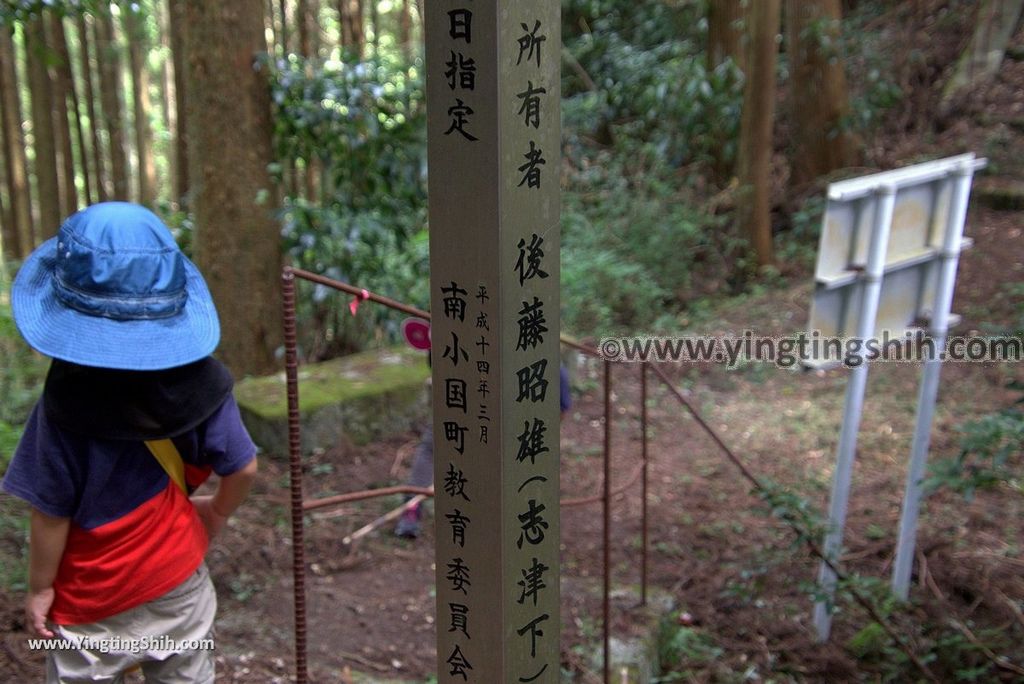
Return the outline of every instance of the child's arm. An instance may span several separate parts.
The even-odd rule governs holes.
[[[51,638],[55,635],[46,627],[46,619],[54,599],[53,581],[56,577],[65,546],[71,519],[51,516],[33,508],[30,523],[30,544],[29,589],[26,605],[27,626],[30,633],[47,638]]]
[[[191,498],[211,540],[219,532],[230,516],[246,498],[257,473],[257,462],[255,456],[247,465],[235,472],[220,479],[216,492],[211,496],[195,496]]]

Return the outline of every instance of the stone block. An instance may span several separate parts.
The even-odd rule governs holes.
[[[424,384],[430,373],[423,353],[403,348],[391,348],[356,354],[320,363],[299,366],[299,398],[302,452],[309,453],[316,449],[328,449],[339,444],[360,445],[392,434],[404,432],[424,422],[429,416],[429,398]],[[287,393],[286,379],[284,372],[270,376],[247,378],[236,384],[235,395],[245,424],[256,443],[266,452],[273,455],[287,455],[288,449]]]

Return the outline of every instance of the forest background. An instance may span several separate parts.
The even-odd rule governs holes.
[[[270,371],[281,358],[276,278],[283,260],[422,307],[426,303],[427,261],[425,126],[420,5],[412,0],[276,0],[224,3],[172,0],[108,3],[95,0],[5,0],[0,6],[0,88],[3,92],[2,243],[6,274],[80,206],[110,199],[134,200],[159,211],[207,275],[226,325],[222,357],[239,374]],[[906,135],[933,129],[939,112],[948,123],[964,85],[994,72],[999,63],[978,62],[972,51],[1004,51],[1019,17],[1021,2],[899,3],[814,0],[629,2],[610,0],[563,1],[564,328],[575,335],[670,329],[679,313],[703,306],[711,296],[772,284],[774,278],[805,274],[815,240],[824,182],[895,162],[872,140],[897,130]],[[396,339],[397,321],[387,311],[352,319],[323,304],[321,290],[301,313],[304,357],[322,359],[360,349],[373,339]],[[923,52],[898,52],[878,39],[889,14],[935,16],[936,26],[974,20],[983,39],[965,46],[961,65],[939,74]]]
[[[0,84],[3,94],[2,242],[7,274],[79,206],[110,199],[134,200],[159,211],[206,274],[225,323],[222,357],[239,374],[266,372],[280,362],[277,278],[283,260],[422,307],[426,303],[427,263],[425,127],[420,6],[411,0],[276,0],[224,3],[178,0],[108,3],[91,0],[4,0],[0,17]],[[892,66],[871,25],[887,4],[830,0],[744,3],[739,0],[629,3],[612,0],[566,0],[563,4],[564,328],[574,335],[671,328],[674,316],[702,306],[710,296],[771,284],[774,278],[805,272],[814,244],[819,200],[812,198],[834,171],[890,162],[863,142],[899,114],[910,127],[920,126],[907,80],[921,77],[913,63]],[[314,360],[358,350],[372,340],[396,339],[397,320],[384,310],[353,319],[324,303],[319,289],[299,314],[303,357]],[[952,3],[939,18],[974,11],[969,3]],[[929,3],[913,3],[905,11],[930,12]],[[859,74],[848,90],[846,71]]]

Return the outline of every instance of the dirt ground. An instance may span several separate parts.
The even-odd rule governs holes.
[[[856,606],[840,605],[829,645],[813,643],[809,589],[817,564],[784,524],[767,514],[748,484],[668,392],[652,382],[650,413],[650,587],[674,598],[678,617],[701,638],[673,681],[882,681],[887,671],[862,648],[868,619]],[[343,536],[400,503],[392,496],[307,517],[306,542],[311,680],[342,683],[345,668],[377,678],[427,682],[435,670],[432,517],[419,540],[393,538],[390,524],[353,549],[342,547]],[[926,625],[961,626],[981,643],[1011,646],[999,652],[1024,665],[1024,499],[1019,483],[979,493],[970,501],[945,491],[927,498],[921,516],[912,604],[893,621],[912,642]],[[757,477],[786,486],[822,512],[827,504],[845,384],[842,370],[817,375],[752,364],[733,371],[710,365],[665,368],[676,384]],[[220,599],[217,633],[218,682],[289,682],[292,674],[292,593],[287,466],[281,454],[264,455],[258,483],[249,501],[216,542],[208,558]],[[888,582],[914,416],[919,369],[916,364],[884,364],[871,369],[845,540],[844,566],[853,571]],[[973,207],[967,228],[976,245],[962,259],[954,310],[965,318],[960,333],[1020,332],[1024,324],[1024,220],[1021,213]],[[562,668],[578,682],[597,682],[600,669],[601,506],[562,508]],[[1022,179],[1012,157],[1024,149],[1020,129],[1024,63],[1008,60],[995,85],[977,94],[965,112],[969,124],[952,126],[925,142],[924,150],[1002,155],[1000,174]],[[957,455],[962,422],[1012,405],[1022,394],[1008,385],[1024,381],[1023,364],[946,364],[933,435],[931,460]],[[359,449],[339,449],[305,459],[307,498],[401,483],[417,436],[411,432]],[[585,496],[599,489],[603,422],[598,365],[574,368],[575,406],[562,425],[562,490],[565,497]],[[639,628],[640,489],[635,484],[615,499],[612,512],[613,635],[624,636]],[[693,332],[712,334],[755,329],[760,335],[798,331],[807,318],[811,286],[805,285],[744,298],[717,310],[714,324]],[[634,475],[640,456],[638,367],[614,367],[613,482],[620,486]],[[43,656],[28,650],[18,595],[0,592],[0,682],[40,681]],[[962,667],[977,667],[977,681],[1021,681],[1012,669],[977,654]],[[0,529],[0,559],[18,558],[25,542],[23,529]],[[7,496],[0,501],[6,517],[18,506]]]

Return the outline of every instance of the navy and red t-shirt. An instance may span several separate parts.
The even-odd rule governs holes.
[[[158,598],[188,578],[201,563],[209,544],[205,530],[192,504],[141,441],[103,439],[70,432],[54,425],[40,403],[33,409],[20,442],[0,487],[47,515],[72,519],[67,541],[54,585],[55,595],[49,618],[58,624],[83,624],[100,620]],[[239,471],[253,459],[257,450],[241,421],[236,402],[230,394],[217,410],[199,426],[172,438],[186,466],[186,480],[190,486],[198,486],[212,471],[223,477]]]

